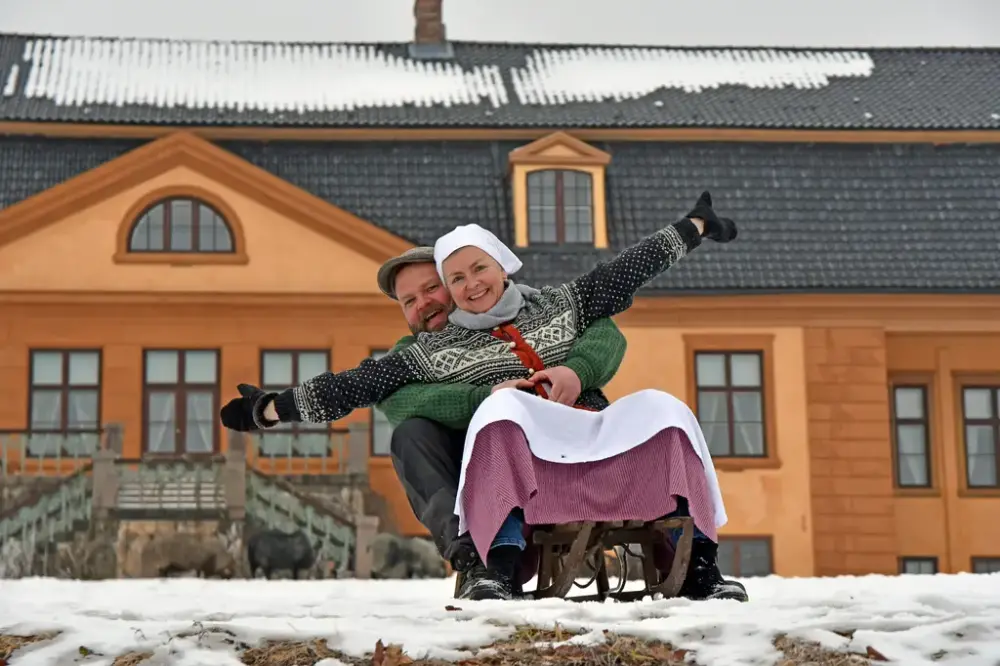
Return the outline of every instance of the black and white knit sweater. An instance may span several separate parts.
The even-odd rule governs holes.
[[[365,359],[358,367],[338,373],[325,373],[277,395],[274,402],[280,421],[328,422],[342,418],[355,409],[374,405],[405,385],[412,383],[466,383],[482,386],[492,386],[508,380],[529,377],[529,372],[507,342],[491,335],[489,330],[475,331],[450,324],[440,332],[419,334],[415,343],[398,352],[378,359]],[[526,299],[526,305],[511,323],[541,358],[547,368],[563,363],[577,337],[594,321],[620,313],[630,307],[639,288],[669,268],[702,242],[697,227],[686,218],[647,237],[575,280],[557,287],[542,287],[540,293]],[[583,396],[577,404],[599,410],[608,404],[602,393],[597,391]]]

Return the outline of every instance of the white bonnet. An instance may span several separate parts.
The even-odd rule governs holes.
[[[522,267],[522,263],[514,253],[491,232],[476,224],[466,224],[458,227],[438,239],[434,246],[434,258],[439,276],[444,280],[443,261],[456,251],[464,247],[473,246],[482,250],[495,260],[509,276]]]

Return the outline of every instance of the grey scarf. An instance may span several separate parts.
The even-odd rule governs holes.
[[[457,326],[472,330],[487,330],[512,321],[525,305],[525,299],[541,292],[537,289],[523,285],[519,285],[508,279],[506,288],[503,295],[497,303],[485,313],[471,313],[456,308],[449,315],[449,322]]]

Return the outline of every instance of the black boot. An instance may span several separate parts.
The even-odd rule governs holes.
[[[693,540],[691,558],[686,578],[680,591],[679,596],[695,600],[720,599],[729,599],[744,602],[749,600],[746,590],[740,583],[723,579],[717,563],[717,544],[707,539],[698,539]]]
[[[516,574],[522,551],[515,546],[501,546],[489,550],[487,565],[483,566],[480,561],[465,572],[463,583],[458,595],[459,599],[478,600],[511,600],[516,592]]]
[[[470,535],[467,531],[466,533],[455,538],[448,544],[443,553],[443,555],[450,563],[452,567],[456,572],[465,573],[477,565],[481,565],[480,559]]]

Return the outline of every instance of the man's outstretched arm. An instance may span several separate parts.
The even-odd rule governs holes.
[[[458,383],[434,383],[432,384],[411,384],[396,391],[376,406],[387,418],[391,425],[395,427],[404,420],[415,417],[420,417],[435,421],[453,429],[465,429],[478,405],[490,395],[492,387]],[[396,353],[417,341],[415,336],[406,336],[399,340],[388,354]]]

